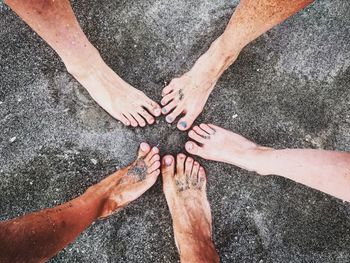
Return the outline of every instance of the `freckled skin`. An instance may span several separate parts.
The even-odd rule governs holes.
[[[100,218],[104,218],[119,210],[140,196],[154,184],[160,172],[159,151],[155,146],[151,151],[150,145],[142,143],[144,150],[140,149],[138,157],[134,163],[127,167],[120,170],[109,176],[96,185],[92,186],[82,195],[66,203],[53,208],[49,208],[6,221],[0,222],[0,263],[33,263],[44,262],[48,260],[70,243],[74,241],[78,235],[96,220]]]

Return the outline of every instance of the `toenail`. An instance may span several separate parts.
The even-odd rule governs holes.
[[[167,118],[167,121],[171,123],[173,120],[173,118],[169,116],[167,116],[166,120]]]
[[[167,112],[166,108],[164,108],[162,109],[163,113],[166,113]]]
[[[155,153],[159,152],[158,151],[158,148],[157,147],[153,147],[152,151]]]
[[[165,163],[168,167],[169,166],[172,164],[172,158],[168,157],[166,157],[165,159]]]
[[[193,148],[193,144],[192,143],[188,143],[187,148],[188,150],[192,150]]]
[[[141,142],[141,146],[140,146],[143,151],[147,151],[148,147],[148,144],[143,142],[142,144]]]
[[[186,122],[183,121],[179,123],[181,127],[182,126],[184,128],[188,127],[187,126]]]

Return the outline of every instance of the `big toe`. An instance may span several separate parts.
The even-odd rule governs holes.
[[[188,141],[187,143],[186,141],[185,147],[186,151],[191,154],[195,155],[202,156],[202,148],[194,142],[190,141]]]
[[[190,113],[186,113],[184,117],[181,118],[178,122],[177,126],[179,130],[184,131],[189,129],[192,125],[196,118],[197,118],[198,114]]]
[[[146,157],[149,152],[151,148],[150,145],[144,142],[143,141],[140,145],[138,153],[138,158],[142,158]]]

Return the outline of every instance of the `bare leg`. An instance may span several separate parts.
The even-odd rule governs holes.
[[[146,122],[150,124],[154,123],[154,116],[158,116],[161,114],[159,105],[151,100],[142,92],[134,88],[124,81],[107,66],[94,46],[90,43],[81,29],[71,7],[69,0],[28,0],[24,1],[20,0],[6,0],[5,2],[34,30],[56,51],[66,65],[67,69],[87,90],[95,101],[115,118],[127,125],[138,126],[145,126]]]
[[[5,263],[32,263],[43,262],[52,257],[71,242],[95,220],[102,217],[106,217],[124,207],[129,203],[140,196],[154,184],[160,172],[160,162],[159,151],[155,146],[152,150],[148,144],[142,143],[139,151],[137,160],[129,166],[116,172],[99,183],[89,188],[84,194],[69,202],[53,208],[43,210],[4,222],[0,222],[0,262]]]
[[[309,4],[314,0],[297,0],[293,1],[285,0],[241,0],[223,34],[217,39],[212,44],[208,51],[199,58],[190,71],[179,78],[173,79],[167,87],[165,87],[162,94],[163,98],[161,102],[163,106],[162,113],[168,115],[166,119],[170,124],[181,114],[185,114],[178,122],[177,127],[181,130],[186,130],[190,128],[194,121],[202,111],[207,100],[217,81],[226,69],[235,61],[243,47],[262,34]]]
[[[282,176],[350,202],[350,153],[342,152],[307,149],[284,149],[278,150],[260,146],[239,135],[211,124],[200,124],[200,126],[195,126],[189,133],[190,138],[197,142],[187,142],[185,147],[188,152],[206,159],[229,163],[251,171],[255,171],[262,175],[266,175],[273,174]]]
[[[176,172],[175,171],[175,159],[171,156],[164,156],[162,164],[163,188],[170,211],[172,216],[175,240],[180,255],[181,263],[188,262],[188,263],[199,262],[207,263],[219,262],[219,258],[212,240],[212,223],[210,206],[206,196],[206,177],[204,169],[196,162],[191,158],[181,154],[177,155]]]

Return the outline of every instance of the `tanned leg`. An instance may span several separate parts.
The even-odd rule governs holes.
[[[69,0],[6,0],[5,3],[9,6],[58,53],[69,71],[87,90],[96,102],[115,118],[127,125],[138,126],[143,126],[154,123],[154,116],[158,116],[161,114],[159,105],[151,100],[142,92],[134,88],[123,80],[105,64],[96,48],[89,42],[79,25],[71,7]]]
[[[191,158],[181,154],[177,155],[176,169],[175,173],[175,159],[171,156],[164,156],[162,163],[163,189],[172,216],[175,241],[180,255],[181,263],[195,263],[193,262],[210,263],[219,262],[219,258],[212,240],[212,223],[210,206],[206,194],[206,177],[204,169],[196,162]]]
[[[165,87],[162,94],[163,98],[161,102],[163,106],[162,110],[163,114],[167,115],[166,120],[171,124],[179,115],[184,114],[178,122],[177,127],[181,130],[186,130],[190,128],[194,121],[202,111],[205,104],[217,81],[226,69],[235,61],[243,47],[262,34],[309,4],[314,0],[241,0],[223,34],[217,39],[212,44],[208,51],[199,58],[190,71],[179,78],[173,79],[168,86]]]
[[[152,150],[148,144],[142,143],[139,151],[137,160],[129,166],[111,175],[99,183],[89,188],[84,194],[69,202],[53,208],[47,209],[19,217],[8,221],[0,222],[0,263],[34,263],[46,261],[53,256],[70,243],[96,219],[109,216],[140,196],[154,184],[160,172],[160,162],[159,151],[155,146]]]
[[[279,175],[332,195],[336,197],[350,202],[350,153],[343,152],[307,149],[274,149],[260,146],[248,140],[240,135],[211,124],[200,124],[189,131],[189,137],[196,142],[190,141],[186,143],[185,147],[188,152],[206,159],[223,162],[235,165],[248,170],[257,172],[262,175]]]

